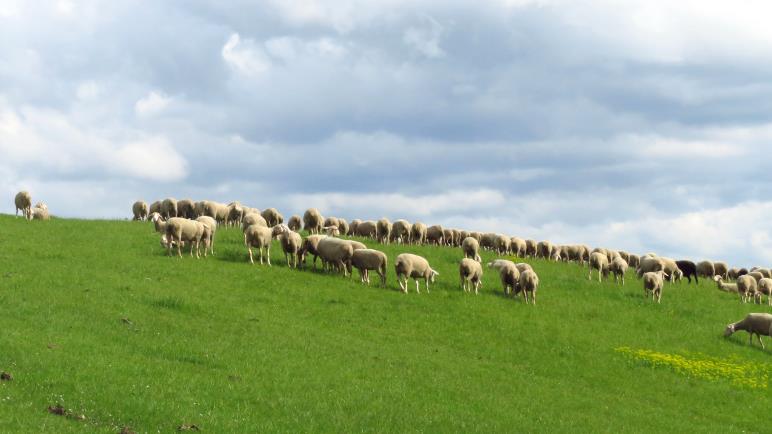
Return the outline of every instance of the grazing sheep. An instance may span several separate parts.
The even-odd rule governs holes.
[[[193,201],[189,199],[184,199],[177,202],[177,209],[178,217],[181,217],[189,219],[193,219],[196,217],[195,212],[195,205]]]
[[[286,230],[281,234],[279,236],[279,240],[287,262],[287,266],[290,268],[298,268],[298,264],[300,259],[300,252],[303,241],[302,237],[297,232],[290,230]]]
[[[536,257],[537,251],[537,243],[535,240],[529,239],[525,239],[526,245],[526,256],[529,257]]]
[[[323,233],[329,236],[331,236],[336,237],[340,235],[340,231],[337,225],[332,225],[334,226],[325,226],[323,229]]]
[[[621,251],[618,251],[619,256],[627,262],[629,266],[629,261],[630,255],[628,252],[620,250]]]
[[[614,274],[614,280],[617,284],[620,279],[623,286],[625,274],[628,268],[628,265],[621,255],[614,258],[614,260],[610,263],[609,268],[610,272]]]
[[[351,268],[351,260],[354,250],[352,246],[348,241],[330,237],[325,237],[318,242],[317,251],[324,264],[343,271],[344,276],[348,276],[348,272]]]
[[[143,221],[147,219],[149,214],[149,208],[147,203],[143,201],[137,201],[132,205],[133,219],[135,221]]]
[[[355,251],[359,249],[367,249],[367,246],[364,244],[358,241],[354,240],[344,240],[347,242],[352,245],[352,247],[354,250]]]
[[[717,275],[713,278],[717,285],[718,289],[725,292],[738,293],[738,289],[737,284],[724,283],[723,281],[723,277],[718,275]]]
[[[320,241],[328,236],[320,234],[315,234],[313,235],[309,235],[303,242],[299,253],[300,257],[301,264],[305,266],[305,259],[307,254],[313,255],[313,268],[316,269],[316,261],[319,255],[317,248]]]
[[[349,233],[349,225],[347,221],[343,218],[338,218],[338,224],[339,232],[341,235],[345,235]]]
[[[683,276],[679,269],[675,261],[672,259],[664,257],[657,258],[662,262],[664,271],[666,276],[669,280],[672,283]]]
[[[650,272],[664,271],[665,265],[663,261],[659,258],[646,256],[641,258],[639,266],[636,272],[638,278],[642,278],[645,273]]]
[[[488,250],[496,250],[495,241],[498,234],[490,232],[492,233],[488,233],[482,234],[481,239],[479,240],[481,248]]]
[[[718,261],[714,263],[714,270],[716,274],[721,275],[725,278],[727,278],[728,267],[727,263]]]
[[[511,238],[504,235],[498,234],[494,239],[494,248],[499,255],[504,255],[508,254],[511,250]]]
[[[539,280],[538,276],[534,271],[530,270],[526,270],[520,274],[519,289],[523,292],[525,299],[526,304],[528,304],[528,295],[530,292],[532,302],[535,306],[536,302],[536,294],[539,284]]]
[[[382,218],[376,222],[376,229],[377,239],[379,243],[385,244],[389,244],[392,227],[392,223],[386,218]]]
[[[764,275],[760,272],[756,271],[752,271],[746,274],[745,275],[745,276],[749,276],[753,278],[758,282],[760,279],[764,278]]]
[[[241,221],[242,225],[242,230],[246,230],[246,228],[252,225],[258,225],[268,227],[268,222],[263,218],[261,214],[255,213],[250,212],[250,213],[245,214]]]
[[[349,230],[347,234],[347,235],[352,236],[356,236],[359,224],[363,221],[359,219],[355,219],[353,220],[352,220],[349,226]]]
[[[479,262],[481,262],[481,258],[479,254],[479,242],[475,239],[471,237],[468,237],[463,240],[462,245],[462,250],[464,254],[465,258],[469,258]]]
[[[565,252],[568,260],[578,262],[582,267],[585,262],[589,260],[589,250],[586,246],[580,245],[570,245],[565,247]]]
[[[748,275],[744,275],[737,278],[737,289],[740,296],[742,302],[746,303],[752,299],[750,298],[755,297],[758,287],[756,279],[753,277]]]
[[[291,230],[296,232],[300,231],[302,223],[301,220],[300,216],[296,215],[292,215],[288,221],[288,226]]]
[[[444,241],[444,233],[442,225],[434,225],[427,228],[426,239],[427,243],[431,245],[432,244],[439,245],[437,246],[443,245]]]
[[[217,228],[217,224],[215,220],[208,216],[201,216],[195,219],[195,220],[202,223],[207,227],[207,231],[206,236],[203,240],[205,243],[204,256],[207,257],[207,249],[214,256],[213,246],[214,244],[214,237],[216,233]]]
[[[505,264],[499,268],[499,273],[503,291],[505,295],[516,294],[519,290],[519,286],[520,272],[514,264],[510,262],[509,264]]]
[[[449,246],[453,246],[455,235],[454,230],[450,228],[443,228],[443,239],[444,245]]]
[[[740,269],[741,268],[732,268],[727,271],[727,277],[728,279],[735,280],[740,276],[748,273],[748,270],[744,268]]]
[[[270,248],[273,240],[284,232],[284,228],[281,226],[277,226],[273,228],[269,228],[261,225],[251,225],[245,229],[245,243],[248,249],[250,263],[254,264],[252,248],[257,246],[260,259],[260,264],[264,263],[265,258],[268,266],[271,266],[270,259]]]
[[[206,228],[203,223],[196,221],[178,217],[173,217],[166,220],[165,233],[167,241],[167,253],[170,257],[172,255],[171,251],[172,245],[176,243],[178,256],[181,257],[181,246],[183,242],[190,243],[190,255],[193,256],[193,251],[194,245],[196,250],[196,257],[200,259],[200,243],[205,234]]]
[[[227,217],[226,221],[226,225],[231,226],[241,223],[245,214],[245,210],[237,200],[227,205],[228,209]]]
[[[753,272],[757,272],[761,274],[764,278],[772,278],[772,271],[767,268],[755,267],[750,271]]]
[[[767,278],[765,277],[758,282],[758,290],[759,298],[757,302],[760,303],[761,299],[760,300],[761,294],[767,295],[768,305],[772,306],[772,278]]]
[[[284,223],[284,219],[282,215],[274,208],[268,208],[261,213],[262,217],[266,220],[270,228],[271,227]]]
[[[411,242],[414,244],[425,244],[427,241],[427,232],[428,228],[424,223],[420,222],[416,222],[412,225],[411,232]]]
[[[404,219],[401,219],[396,221],[392,224],[391,241],[397,242],[403,244],[410,243],[410,234],[412,229],[412,225]]]
[[[643,283],[645,294],[645,296],[647,299],[650,291],[652,294],[652,300],[656,299],[658,304],[661,302],[662,288],[663,290],[665,276],[664,275],[664,271],[660,270],[655,272],[647,272],[643,274]]]
[[[164,235],[165,231],[165,222],[162,216],[158,212],[154,212],[149,215],[149,219],[154,225],[155,231]]]
[[[489,268],[493,268],[499,271],[505,267],[512,266],[516,268],[516,264],[512,261],[504,259],[497,259],[487,263],[487,267]]]
[[[227,224],[229,216],[230,211],[228,205],[221,203],[214,203],[215,211],[215,215],[214,217],[218,224]]]
[[[602,276],[608,276],[609,270],[609,265],[607,256],[601,252],[595,251],[590,255],[588,280],[592,280],[592,270],[597,268],[599,282],[603,281],[602,280]]]
[[[516,263],[515,265],[518,270],[522,273],[527,270],[534,271],[531,265],[527,263]]]
[[[427,260],[420,256],[408,253],[404,253],[397,256],[395,263],[395,270],[400,288],[404,293],[408,294],[408,278],[414,278],[416,285],[416,292],[420,294],[418,278],[423,278],[425,282],[427,293],[429,292],[429,282],[434,283],[435,277],[440,274],[432,269]]]
[[[362,237],[366,237],[374,239],[378,238],[377,237],[377,225],[375,221],[363,221],[357,225],[357,231],[356,235]]]
[[[388,261],[387,255],[379,250],[369,249],[358,249],[353,251],[351,259],[352,267],[356,268],[359,272],[361,282],[369,284],[370,283],[369,274],[369,270],[375,270],[380,277],[382,286],[386,288],[386,276]]]
[[[476,295],[478,291],[482,283],[482,268],[479,262],[469,258],[463,258],[459,264],[459,269],[460,283],[461,287],[464,292],[470,292],[473,287]]]
[[[512,237],[510,242],[511,250],[514,255],[519,258],[525,257],[527,248],[525,240],[517,237]]]
[[[178,204],[176,199],[172,198],[167,198],[162,201],[161,206],[161,215],[168,220],[172,217],[178,217]]]
[[[22,191],[16,194],[14,202],[15,202],[16,215],[18,218],[18,212],[21,210],[24,217],[28,220],[32,220],[31,210],[32,212],[32,199],[30,194],[26,191]]]
[[[752,338],[755,333],[763,350],[765,348],[760,336],[772,336],[772,314],[764,313],[749,313],[743,320],[728,325],[725,330],[724,337],[728,337],[737,331],[743,330],[749,333],[749,345],[752,345]]]
[[[149,214],[158,213],[160,216],[161,212],[161,201],[154,201],[149,207]]]
[[[628,264],[631,267],[636,269],[639,267],[640,263],[640,258],[638,255],[634,254],[630,254]]]
[[[337,227],[339,222],[337,217],[328,217],[326,218],[325,218],[323,223],[323,227],[335,226]]]
[[[474,238],[479,242],[481,242],[482,237],[482,233],[475,231],[471,231],[473,232],[469,232],[469,236],[473,237]]]
[[[688,283],[691,283],[691,277],[694,277],[695,283],[698,284],[698,278],[697,267],[695,263],[691,261],[687,260],[680,260],[676,262],[678,268],[682,273],[682,275],[688,279]]]

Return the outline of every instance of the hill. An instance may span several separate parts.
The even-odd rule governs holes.
[[[625,287],[588,280],[585,267],[529,259],[542,281],[536,307],[502,296],[497,276],[486,269],[480,296],[460,292],[457,271],[461,249],[367,244],[387,252],[390,260],[388,290],[319,271],[287,269],[277,243],[271,251],[273,267],[249,265],[238,228],[219,230],[214,259],[166,258],[148,222],[59,220],[31,222],[0,215],[0,369],[13,375],[13,381],[0,381],[0,432],[116,432],[128,425],[138,432],[172,432],[185,423],[209,432],[308,431],[470,432],[553,431],[761,432],[769,429],[771,342],[766,338],[767,350],[749,346],[746,333],[723,339],[723,327],[753,311],[770,312],[769,306],[742,305],[736,297],[717,291],[713,283],[666,285],[661,306],[643,298],[642,284],[629,273]],[[423,254],[441,274],[429,293],[398,293],[392,262],[401,251]],[[48,413],[48,406],[62,405],[71,418]],[[483,260],[495,258],[484,251]]]

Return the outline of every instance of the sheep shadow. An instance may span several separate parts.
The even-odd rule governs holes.
[[[772,339],[766,339],[768,342],[765,344],[766,348],[762,348],[762,347],[758,345],[758,340],[754,336],[754,341],[752,344],[748,344],[747,332],[742,339],[738,339],[731,337],[722,337],[733,345],[744,348],[752,347],[754,350],[759,351],[766,354],[772,354],[772,348],[769,347],[772,346]],[[762,341],[764,341],[766,337],[762,336]]]

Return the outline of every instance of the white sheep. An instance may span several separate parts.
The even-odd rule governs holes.
[[[171,257],[171,248],[176,242],[178,256],[181,257],[181,247],[183,242],[190,242],[190,255],[193,256],[193,249],[196,248],[196,257],[200,259],[200,243],[206,232],[206,228],[203,223],[196,221],[178,217],[172,217],[166,221],[165,228],[165,233],[167,241],[167,253]]]
[[[520,272],[513,262],[499,267],[499,273],[504,295],[519,293],[519,286]]]
[[[195,205],[193,201],[189,199],[183,199],[178,201],[177,202],[177,213],[179,217],[191,219],[196,219],[194,218],[198,216],[195,213]]]
[[[298,268],[300,257],[300,251],[302,247],[303,239],[298,233],[288,228],[287,227],[279,237],[279,240],[287,262],[287,266],[290,268]]]
[[[149,214],[151,214],[156,213],[161,214],[161,201],[155,201],[149,205]]]
[[[214,237],[216,233],[217,228],[217,224],[215,220],[208,216],[201,216],[194,219],[200,222],[206,226],[208,230],[205,239],[204,238],[205,243],[204,256],[207,257],[207,249],[214,257]]]
[[[403,244],[410,242],[410,234],[412,229],[412,225],[407,221],[403,219],[395,221],[392,225],[391,237],[391,241],[397,242]]]
[[[319,234],[323,226],[324,219],[318,209],[314,208],[310,208],[303,214],[304,229],[311,234]]]
[[[616,284],[620,279],[623,286],[625,274],[628,268],[628,265],[621,255],[613,260],[609,266],[610,272],[614,274],[614,279]]]
[[[348,272],[351,268],[351,260],[354,250],[352,245],[346,240],[330,237],[325,237],[320,240],[317,246],[317,251],[324,264],[343,271],[344,276],[348,276]]]
[[[165,217],[167,220],[173,217],[178,217],[178,213],[177,200],[173,198],[165,198],[161,203],[161,215]]]
[[[459,264],[459,273],[461,289],[465,292],[470,292],[473,287],[476,295],[478,291],[482,283],[482,276],[483,272],[480,263],[470,258],[463,258]]]
[[[494,248],[499,255],[504,255],[508,254],[511,250],[511,238],[505,235],[497,234],[493,241],[494,245]]]
[[[269,228],[261,225],[251,225],[245,229],[245,243],[248,249],[250,263],[254,264],[252,248],[257,246],[261,264],[263,264],[265,258],[267,261],[267,265],[271,267],[270,256],[270,249],[272,241],[284,232],[284,228],[281,226],[277,226],[273,228]]]
[[[20,191],[15,197],[14,201],[15,203],[16,215],[18,218],[18,212],[21,210],[24,217],[28,220],[32,220],[31,210],[32,212],[32,199],[30,194],[26,191]]]
[[[39,202],[31,209],[30,214],[34,220],[49,220],[50,216],[47,205],[43,202]]]
[[[595,251],[591,253],[589,263],[589,269],[588,280],[592,280],[592,270],[597,268],[599,282],[603,281],[602,280],[602,276],[608,276],[609,270],[609,266],[607,256],[602,252]]]
[[[388,262],[387,254],[378,250],[370,249],[355,249],[352,254],[351,261],[352,267],[358,269],[360,276],[360,282],[370,284],[369,274],[369,270],[375,270],[380,277],[382,287],[386,287],[386,277]]]
[[[284,219],[282,215],[279,211],[274,208],[268,208],[261,213],[262,217],[267,221],[269,228],[283,223]]]
[[[362,221],[357,226],[356,235],[362,237],[367,237],[375,239],[377,236],[377,226],[376,222],[372,221]]]
[[[511,250],[514,255],[519,258],[525,257],[526,253],[526,243],[524,239],[516,237],[512,237],[510,245],[511,246]]]
[[[427,293],[429,292],[429,282],[434,283],[436,277],[439,273],[433,270],[426,259],[417,255],[404,253],[397,256],[395,263],[395,270],[400,288],[404,293],[408,293],[408,278],[414,278],[416,285],[416,292],[420,294],[418,278],[423,278],[425,282]]]
[[[358,227],[359,224],[363,221],[359,219],[353,219],[350,224],[349,226],[349,230],[347,234],[347,235],[352,236],[356,236]]]
[[[719,290],[726,292],[734,293],[738,293],[738,289],[737,284],[725,283],[723,281],[723,277],[716,274],[713,278],[716,283]]]
[[[463,241],[461,246],[465,257],[472,259],[476,261],[481,262],[481,258],[479,254],[479,242],[475,239],[471,237],[466,237]]]
[[[765,348],[760,336],[772,336],[772,314],[764,313],[749,313],[744,319],[738,322],[730,324],[725,328],[724,336],[728,337],[737,331],[743,330],[749,333],[749,345],[752,345],[752,338],[755,333],[763,350]]]
[[[758,283],[758,290],[759,298],[757,302],[761,302],[761,294],[767,295],[768,305],[772,306],[772,278],[762,278]]]
[[[306,255],[309,254],[313,255],[313,268],[316,269],[316,261],[319,255],[317,248],[320,241],[328,236],[321,234],[314,234],[309,236],[303,241],[300,253],[300,260],[302,265],[306,265],[305,264]]]
[[[738,293],[742,302],[745,303],[751,300],[751,298],[755,297],[757,290],[757,282],[755,278],[749,275],[738,276],[737,283],[737,287]]]
[[[434,225],[427,228],[426,236],[426,240],[428,244],[434,244],[439,246],[444,244],[444,233],[442,225]]]
[[[658,304],[661,302],[661,298],[664,281],[664,272],[660,270],[656,272],[647,272],[642,275],[645,294],[645,296],[647,299],[650,291],[652,294],[652,300],[656,299]]]
[[[534,271],[530,270],[526,270],[520,274],[519,290],[523,292],[525,299],[526,304],[528,304],[528,295],[530,292],[532,302],[535,306],[536,302],[536,293],[538,289],[539,283],[539,277]]]
[[[136,201],[132,206],[133,220],[138,221],[143,221],[147,219],[149,214],[149,208],[147,203],[143,201]]]
[[[411,242],[414,244],[425,244],[427,241],[427,232],[428,228],[424,223],[420,222],[414,222],[411,228]]]
[[[376,224],[376,228],[377,238],[378,242],[385,244],[389,244],[392,227],[392,223],[385,217],[378,220]]]
[[[509,260],[503,259],[496,259],[492,261],[487,263],[487,267],[489,268],[493,268],[499,271],[505,267],[512,266],[516,268],[518,268],[514,262]]]
[[[340,231],[338,226],[336,225],[330,225],[332,226],[327,226],[323,227],[323,233],[329,236],[336,237],[340,235]]]
[[[350,227],[349,229],[349,224],[346,219],[338,217],[338,223],[339,233],[342,235],[346,235],[349,233]]]

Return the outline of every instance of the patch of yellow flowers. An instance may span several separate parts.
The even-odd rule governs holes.
[[[680,374],[693,378],[698,378],[712,381],[729,380],[733,385],[755,389],[767,389],[769,381],[768,373],[769,367],[761,364],[745,362],[738,360],[725,360],[702,356],[698,357],[693,356],[687,357],[681,355],[664,353],[642,349],[635,349],[628,347],[619,347],[614,350],[623,354],[636,361],[642,362],[653,367],[665,367],[671,369]]]

